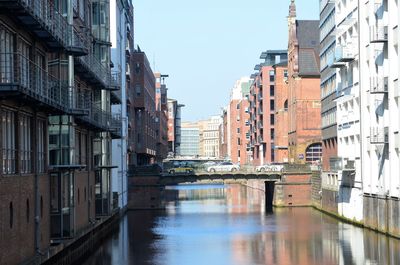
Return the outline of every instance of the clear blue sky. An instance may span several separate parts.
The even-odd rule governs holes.
[[[290,0],[133,0],[135,21],[135,45],[139,45],[141,49],[146,52],[153,70],[170,75],[167,81],[168,91],[168,97],[173,98],[186,105],[182,115],[184,121],[193,121],[211,116],[220,113],[221,107],[227,105],[231,89],[236,80],[243,76],[248,76],[253,73],[254,66],[260,62],[259,57],[262,51],[269,49],[287,49],[287,17]],[[296,0],[298,19],[319,19],[319,0]]]

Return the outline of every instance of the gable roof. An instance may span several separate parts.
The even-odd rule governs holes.
[[[299,76],[320,76],[320,66],[319,53],[320,49],[319,36],[319,20],[296,20],[296,34],[298,43],[299,51],[298,60],[299,72]]]

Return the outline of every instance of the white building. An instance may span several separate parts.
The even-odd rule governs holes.
[[[338,179],[322,175],[322,185],[337,190],[338,213],[349,219],[359,221],[368,226],[397,235],[399,230],[400,206],[399,200],[400,196],[400,133],[400,92],[398,83],[400,64],[398,49],[399,36],[398,31],[400,12],[398,0],[373,0],[367,1],[345,0],[334,0],[336,28],[332,33],[335,37],[335,52],[334,57],[327,58],[331,68],[336,68],[336,97],[337,117],[338,158],[335,166],[338,171]],[[321,0],[320,6],[333,5],[333,1]]]
[[[220,156],[219,152],[220,136],[219,134],[220,132],[219,128],[223,121],[223,119],[219,116],[212,116],[208,121],[207,119],[206,124],[203,133],[203,142],[202,142],[204,146],[204,155],[205,157],[214,158],[219,158]]]
[[[128,193],[127,182],[127,146],[128,126],[127,103],[127,83],[126,78],[128,59],[129,54],[133,51],[133,7],[130,1],[126,0],[118,0],[110,2],[111,39],[112,47],[111,51],[112,61],[114,65],[114,69],[121,73],[121,91],[114,96],[119,97],[120,103],[112,105],[112,112],[121,115],[122,125],[122,139],[117,139],[112,141],[112,164],[117,167],[112,170],[112,190],[114,194],[118,194],[118,205],[122,210],[127,204],[127,197]]]
[[[371,226],[391,232],[399,231],[399,217],[400,179],[399,175],[400,169],[399,151],[400,109],[398,80],[399,76],[399,51],[398,47],[399,37],[398,30],[400,11],[398,0],[376,0],[367,2],[363,1],[359,5],[360,21],[360,53],[361,115],[361,158],[362,164],[361,171],[363,183],[364,201],[364,222],[367,226]]]

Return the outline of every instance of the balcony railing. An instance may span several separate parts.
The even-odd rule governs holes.
[[[114,71],[111,73],[110,82],[110,86],[109,86],[111,90],[117,90],[121,89],[121,76],[120,72]]]
[[[370,143],[373,144],[387,144],[389,141],[389,128],[387,127],[371,127],[370,130]]]
[[[371,85],[370,93],[372,94],[375,94],[388,93],[388,77],[373,77],[370,79]]]
[[[258,114],[261,115],[263,115],[263,111],[260,107],[258,110]]]
[[[336,62],[349,62],[354,60],[355,58],[355,51],[352,45],[347,45],[349,46],[336,46],[335,51],[335,58]]]
[[[56,9],[52,0],[20,0],[10,1],[2,0],[0,3],[0,9],[12,12],[12,15],[16,17],[21,25],[25,26],[24,29],[32,32],[35,36],[43,41],[51,48],[56,49],[65,48],[69,52],[78,55],[86,54],[89,46],[85,44],[81,35],[69,25],[65,17]]]
[[[62,114],[71,114],[75,111],[77,103],[72,95],[74,94],[73,89],[68,87],[68,82],[62,81],[51,75],[44,69],[35,63],[19,53],[0,53],[0,89],[1,93],[6,93],[10,95],[17,95],[22,94],[28,99],[38,103],[38,105],[45,107],[54,112]]]
[[[75,56],[86,55],[89,53],[89,48],[90,46],[88,38],[84,38],[82,34],[77,31],[72,25],[68,25],[68,37],[69,35],[67,46],[67,50],[71,53],[75,55]]]
[[[121,138],[121,131],[122,123],[119,114],[113,114],[102,109],[96,104],[90,101],[86,101],[84,107],[88,108],[87,115],[83,115],[78,117],[77,118],[95,128],[99,131],[105,131],[110,132],[113,138]]]
[[[77,58],[77,63],[81,65],[84,68],[82,72],[86,74],[88,74],[88,78],[91,82],[98,83],[105,89],[109,89],[112,87],[111,84],[111,69],[104,66],[103,65],[93,54],[88,54],[88,55],[80,57]]]
[[[372,43],[387,42],[388,40],[388,26],[384,26],[378,25],[380,26],[371,26],[370,29],[370,42]]]
[[[110,98],[111,104],[113,104],[118,105],[122,103],[122,97],[121,90],[116,90],[118,91],[111,91],[110,94]]]

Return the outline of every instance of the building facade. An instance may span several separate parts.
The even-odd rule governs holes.
[[[287,61],[273,66],[275,79],[275,89],[274,93],[275,99],[275,117],[274,126],[275,130],[274,149],[274,161],[278,163],[288,163],[288,78]]]
[[[112,142],[112,164],[118,167],[112,169],[112,189],[114,194],[118,195],[119,202],[118,203],[121,209],[125,208],[127,204],[127,172],[128,168],[129,136],[128,128],[129,114],[129,109],[130,99],[128,95],[130,74],[125,75],[129,68],[127,66],[130,62],[131,48],[134,44],[133,39],[133,5],[126,0],[110,1],[110,20],[116,22],[111,24],[110,33],[111,31],[111,58],[114,65],[114,69],[118,69],[119,77],[121,81],[121,89],[116,91],[111,91],[112,113],[121,116],[121,139],[114,139]]]
[[[133,52],[133,76],[131,76],[132,83],[131,90],[133,97],[134,119],[135,123],[133,127],[134,141],[136,156],[136,165],[140,166],[154,163],[156,158],[157,141],[157,137],[156,133],[157,129],[156,100],[156,80],[147,57],[145,53],[139,48]]]
[[[179,104],[177,100],[173,99],[168,99],[168,152],[168,156],[178,156],[180,155],[181,133],[181,110],[184,106],[183,104]]]
[[[181,152],[180,154],[181,156],[192,157],[198,157],[200,154],[200,132],[199,128],[198,123],[194,122],[182,122],[181,133],[181,144],[180,148]]]
[[[253,165],[262,165],[275,162],[274,142],[275,138],[275,74],[273,66],[283,61],[287,61],[287,51],[283,50],[269,50],[262,53],[260,57],[264,62],[255,66],[256,73],[252,76],[254,81],[250,89],[250,135],[253,160]]]
[[[42,261],[52,253],[50,243],[56,244],[71,239],[92,227],[114,211],[111,183],[111,141],[121,137],[121,116],[111,114],[111,102],[120,104],[119,99],[110,95],[120,89],[120,73],[111,71],[110,65],[109,1],[58,1],[13,1],[1,2],[0,29],[0,82],[2,101],[0,107],[2,123],[1,129],[3,156],[1,160],[0,193],[2,197],[0,204],[0,238],[8,240],[0,240],[0,264],[13,264]]]
[[[288,19],[289,33],[288,56],[288,102],[289,124],[288,132],[289,150],[289,162],[299,164],[320,162],[322,154],[321,133],[321,112],[320,83],[319,50],[319,21],[309,20],[296,20],[296,7],[294,1],[292,0],[290,6]]]
[[[229,129],[229,138],[227,138],[229,146],[229,152],[226,158],[230,160],[234,163],[238,163],[243,165],[251,162],[250,135],[250,125],[249,102],[249,94],[251,82],[250,78],[246,77],[243,77],[236,82],[232,90],[228,109],[229,113],[229,120],[226,120],[227,131]]]
[[[167,87],[165,83],[165,79],[169,75],[163,75],[159,72],[155,73],[156,81],[156,127],[157,125],[156,132],[157,139],[156,156],[156,162],[160,164],[162,163],[163,159],[167,158],[168,154],[168,114],[167,91]]]

